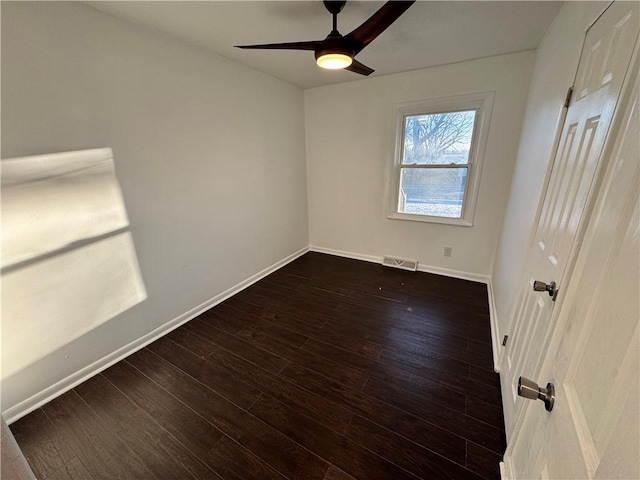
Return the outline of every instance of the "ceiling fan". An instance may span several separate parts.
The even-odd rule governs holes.
[[[333,69],[344,69],[367,76],[375,71],[357,61],[354,57],[359,53],[403,14],[416,1],[389,1],[385,4],[361,25],[345,36],[341,35],[337,29],[337,17],[347,1],[339,1],[323,0],[324,5],[333,17],[333,29],[324,40],[282,43],[236,46],[237,48],[250,49],[310,50],[314,51],[317,64],[322,68]]]

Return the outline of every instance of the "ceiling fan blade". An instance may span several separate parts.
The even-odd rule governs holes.
[[[345,71],[346,70],[363,75],[367,76],[374,72],[374,70],[361,63],[354,59],[353,60],[351,66],[345,67]]]
[[[415,3],[415,0],[410,1],[389,1],[361,25],[344,37],[355,49],[356,54],[362,50],[401,16],[405,11]]]
[[[304,42],[300,42],[278,43],[270,44],[248,45],[236,45],[235,48],[248,49],[271,49],[294,50],[316,50],[324,41],[306,41]]]

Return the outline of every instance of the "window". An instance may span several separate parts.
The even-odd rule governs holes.
[[[396,151],[390,191],[391,218],[472,226],[482,162],[482,155],[486,141],[493,97],[493,93],[476,94],[410,103],[397,106]]]

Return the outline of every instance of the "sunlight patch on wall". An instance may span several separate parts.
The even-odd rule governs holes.
[[[115,173],[113,153],[110,148],[95,149],[2,160],[2,297],[2,376],[3,380],[144,300],[146,292],[139,268],[124,202]]]

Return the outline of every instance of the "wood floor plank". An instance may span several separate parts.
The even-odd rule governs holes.
[[[356,480],[352,476],[333,466],[330,466],[325,475],[324,480]]]
[[[337,431],[345,431],[352,415],[348,410],[337,405],[324,397],[311,393],[300,385],[275,375],[248,361],[218,346],[205,360],[209,369],[225,371],[259,390],[280,400],[294,408],[298,409],[323,422]]]
[[[418,385],[407,382],[398,381],[393,383],[389,383],[382,381],[375,376],[371,376],[368,381],[366,386],[364,392],[376,398],[382,397],[381,391],[388,391],[391,397],[406,398],[406,402],[411,402],[414,410],[419,412],[423,409],[431,409],[436,404],[464,413],[466,409],[465,397],[461,395],[457,392],[446,388],[436,382],[430,381],[425,379]],[[400,402],[396,405],[401,406],[404,402]]]
[[[408,313],[435,318],[446,318],[450,320],[456,320],[461,324],[470,325],[469,316],[485,315],[489,314],[487,302],[482,302],[482,306],[478,306],[471,302],[452,302],[448,299],[432,295],[414,296],[402,295],[395,298],[384,297],[378,294],[363,293],[354,290],[342,303],[369,309],[392,316],[402,316]]]
[[[350,438],[355,439],[370,450],[380,455],[407,470],[420,478],[432,478],[458,480],[479,480],[479,477],[460,465],[430,451],[422,448],[417,448],[404,438],[387,429],[381,427],[359,416],[355,416],[347,434]]]
[[[190,352],[165,337],[151,344],[147,348],[184,372],[213,389],[219,394],[241,407],[246,408],[252,404],[259,396],[261,391],[253,386],[233,376],[214,365],[201,356]]]
[[[215,474],[204,465],[198,462],[196,457],[183,445],[176,440],[147,413],[141,409],[101,375],[99,375],[76,387],[76,391],[98,417],[103,425],[109,429],[123,441],[131,451],[144,460],[146,466],[159,478],[185,479],[190,478],[208,478]]]
[[[492,350],[487,348],[487,344],[477,339],[469,339],[468,342],[468,347],[467,347],[469,351],[474,353],[479,356],[481,356],[487,359],[492,359]]]
[[[295,317],[269,307],[264,304],[261,305],[243,300],[236,296],[226,299],[219,307],[226,308],[249,315],[248,317],[240,317],[246,326],[259,327],[259,323],[257,324],[253,323],[255,318],[260,318],[265,319],[279,326],[302,334],[306,336],[320,331],[329,318],[325,316],[316,316],[312,311],[310,315],[299,315]],[[229,315],[239,315],[230,312]],[[287,341],[284,337],[280,340]],[[279,336],[273,332],[272,335]]]
[[[60,468],[46,478],[46,480],[94,480],[95,478],[84,466],[77,457],[74,457]],[[44,479],[45,477],[38,477]]]
[[[412,480],[416,478],[392,463],[374,454],[354,441],[295,411],[290,411],[283,403],[264,397],[251,407],[251,412],[270,425],[324,458],[339,468],[356,478],[361,479],[387,478],[397,480]]]
[[[243,298],[237,295],[226,300],[219,306],[224,307],[230,307],[236,310],[258,317],[266,319],[281,326],[308,336],[321,330],[321,327],[331,318],[313,311],[307,312],[296,311],[291,313],[280,308],[278,304],[274,305],[264,297],[250,298]],[[251,320],[251,316],[247,319],[243,318],[243,320]]]
[[[130,450],[126,444],[117,435],[113,435],[113,431],[102,424],[97,416],[83,400],[72,390],[48,403],[43,409],[52,423],[64,437],[66,443],[72,448],[83,465],[98,479],[154,478],[160,478],[152,471],[138,452]],[[126,462],[121,461],[126,457]]]
[[[239,478],[243,480],[287,480],[287,478],[254,455],[229,437],[224,435],[204,457],[205,461],[215,469],[221,472],[225,480],[230,480],[230,478]]]
[[[429,384],[435,381],[445,387],[456,392],[460,395],[471,395],[495,405],[500,404],[500,388],[489,388],[484,384],[467,377],[437,370],[424,366],[414,366],[407,362],[401,362],[388,358],[383,361],[369,359],[350,351],[310,338],[302,347],[302,349],[330,359],[339,359],[343,363],[353,368],[359,369],[367,373],[371,376],[392,384],[397,380],[407,379],[419,385],[424,379]]]
[[[300,346],[306,341],[307,336],[289,328],[281,321],[275,322],[276,316],[274,313],[270,318],[260,315],[265,312],[252,313],[232,307],[226,302],[216,307],[217,315],[217,322],[210,318],[205,320],[217,328],[221,329],[220,324],[228,323],[229,319],[233,319],[243,326],[242,328],[250,327],[269,334],[285,342],[295,346]],[[190,324],[198,325],[200,319],[196,319]]]
[[[485,370],[489,370],[491,373],[495,373],[494,370],[494,363],[493,356],[491,352],[491,349],[487,348],[487,345],[484,345],[485,353],[480,353],[469,348],[466,353],[466,358],[470,365],[470,369],[476,368]],[[495,380],[489,384],[491,385],[495,385]],[[469,345],[473,342],[469,341]]]
[[[410,315],[399,318],[392,318],[377,314],[372,314],[365,310],[359,309],[355,311],[343,311],[342,306],[335,319],[329,319],[323,328],[331,326],[347,336],[368,335],[373,340],[378,340],[389,349],[391,344],[401,346],[430,347],[450,353],[457,352],[461,355],[464,351],[468,357],[467,348],[469,339],[463,335],[451,331],[451,325],[447,324],[443,327],[440,323]],[[466,356],[460,360],[467,360]]]
[[[465,443],[462,437],[453,434],[446,429],[435,423],[428,423],[415,416],[403,411],[366,394],[349,388],[325,378],[301,367],[291,364],[282,371],[283,375],[306,386],[310,390],[352,410],[356,414],[363,416],[401,434],[415,442],[427,448],[453,459],[459,463],[464,463],[464,447]]]
[[[463,415],[448,408],[441,409],[439,405],[434,404],[432,408],[423,408],[418,411],[418,405],[413,403],[408,397],[395,395],[392,390],[380,389],[372,390],[368,392],[376,395],[376,399],[388,404],[396,405],[404,410],[408,410],[414,415],[418,415],[431,424],[436,425],[456,435],[469,439],[498,453],[503,452],[506,444],[503,432],[467,415]],[[332,346],[311,340],[302,347],[318,354],[323,354],[333,358],[339,358],[343,361],[369,372],[372,377],[389,380],[399,377],[401,369],[389,372],[383,366],[377,367],[376,363],[352,353],[342,351]],[[493,392],[482,385],[477,385],[472,381],[463,377],[458,377],[450,375],[443,375],[434,370],[430,375],[446,386],[451,387],[462,395],[470,391],[481,396],[499,397],[499,392]],[[406,372],[405,374],[413,377],[414,381],[419,381],[419,377]],[[424,371],[418,371],[424,376]],[[286,374],[286,369],[281,373]]]
[[[297,478],[314,479],[321,479],[328,468],[327,463],[292,440],[218,394],[189,375],[182,373],[176,368],[168,365],[165,369],[174,371],[170,374],[156,377],[159,384],[186,405],[197,412],[218,429],[256,455],[263,461],[292,480]],[[129,358],[131,363],[145,374],[148,372],[152,374],[155,369],[153,359],[147,358],[142,362],[137,354]],[[143,356],[155,355],[149,352]],[[304,476],[298,477],[302,470]]]
[[[110,479],[324,480],[500,479],[499,462],[506,446],[499,375],[493,372],[487,289],[485,284],[419,272],[410,272],[341,257],[309,252],[15,423],[11,426],[24,453],[41,480],[69,478]]]
[[[329,315],[324,312],[315,311],[308,306],[302,306],[291,300],[286,298],[280,298],[258,293],[243,291],[236,295],[237,299],[243,302],[259,306],[279,316],[287,316],[314,326],[319,326],[325,323],[333,315]]]
[[[179,344],[184,348],[189,349],[194,336],[204,340],[208,344],[207,353],[203,356],[207,357],[218,351],[220,347],[232,353],[242,357],[246,361],[253,363],[272,373],[277,373],[290,362],[281,356],[259,348],[239,337],[230,335],[210,324],[196,324],[187,325],[182,329],[178,330],[167,336],[171,340]]]
[[[379,390],[376,397],[387,403],[394,404],[434,425],[436,425],[454,434],[475,442],[497,453],[503,452],[506,447],[506,442],[503,431],[497,428],[491,426],[475,418],[448,408],[433,404],[433,408],[421,408],[417,406],[408,398],[399,398],[395,396],[389,391]]]
[[[470,316],[460,313],[434,310],[424,311],[415,311],[410,305],[395,306],[384,311],[377,310],[366,305],[357,305],[341,304],[335,318],[349,317],[354,320],[376,322],[381,325],[398,326],[418,335],[424,333],[446,336],[454,335],[481,343],[490,344],[490,330],[484,323],[488,325],[489,319],[488,315],[473,314],[474,322],[470,322]]]
[[[229,318],[241,324],[243,329],[248,326],[261,331],[267,332],[285,342],[298,346],[305,342],[307,337],[303,333],[299,333],[287,327],[287,323],[279,319],[281,316],[270,310],[264,308],[260,306],[245,302],[234,297],[226,300],[215,308],[217,319],[220,321],[227,322]],[[304,323],[308,326],[317,326],[312,323]],[[322,319],[323,324],[327,319]],[[218,326],[216,322],[213,326]]]
[[[382,350],[380,346],[370,341],[346,337],[336,332],[311,324],[315,319],[316,313],[312,311],[295,310],[287,303],[280,304],[275,300],[270,297],[257,297],[241,292],[238,296],[240,300],[262,304],[267,306],[269,310],[275,312],[279,323],[291,329],[309,337],[313,337],[332,344],[357,351],[360,354],[369,358],[378,358]],[[324,315],[320,320],[324,324],[329,319]],[[290,317],[294,322],[289,321]],[[295,323],[296,319],[300,322]]]
[[[499,374],[493,371],[492,367],[486,368],[479,367],[474,365],[470,365],[469,377],[474,379],[476,381],[482,383],[491,387],[495,390],[500,389],[500,379]]]
[[[197,456],[204,456],[217,442],[224,435],[198,414],[178,400],[127,362],[120,362],[102,373],[104,377],[153,418],[160,425]]]
[[[354,288],[354,280],[346,279],[339,277],[320,276],[316,275],[304,281],[304,285],[316,289],[343,296],[348,296]]]
[[[295,289],[304,284],[308,284],[309,279],[304,278],[299,276],[291,275],[282,272],[279,270],[270,274],[263,279],[266,282],[272,283],[284,288]]]
[[[271,299],[275,304],[292,312],[302,312],[313,311],[320,314],[331,317],[335,311],[336,305],[330,303],[318,302],[316,296],[307,291],[302,291],[299,289],[292,290],[267,282],[259,282],[240,293],[240,296],[248,295]]]
[[[112,428],[138,414],[139,408],[125,397],[112,385],[104,378],[102,374],[98,374],[87,381],[77,386],[74,390],[87,405],[91,408],[93,412],[98,418],[103,426],[107,428]]]
[[[496,428],[504,430],[503,414],[501,406],[491,404],[483,401],[471,396],[466,396],[466,414],[484,422]]]
[[[468,442],[467,449],[467,468],[477,473],[486,479],[500,478],[500,471],[499,464],[502,460],[502,455],[497,454],[471,442]]]
[[[477,361],[475,354],[471,354],[467,349],[467,339],[450,335],[444,335],[428,334],[424,332],[419,336],[399,328],[397,324],[390,326],[381,325],[371,320],[354,322],[352,317],[343,318],[339,316],[334,320],[329,320],[322,328],[329,328],[336,332],[349,337],[365,338],[378,344],[383,348],[410,352],[427,355],[433,353],[464,362]]]
[[[414,307],[431,309],[435,308],[452,312],[458,312],[466,315],[471,314],[478,314],[489,315],[489,306],[486,300],[486,290],[484,295],[462,296],[465,302],[451,302],[451,288],[445,288],[443,289],[433,289],[420,295],[409,295],[407,303]]]
[[[245,328],[236,335],[255,345],[268,351],[276,353],[301,366],[307,368],[336,381],[359,390],[363,389],[368,379],[368,375],[360,371],[300,349],[292,347],[281,341],[264,333],[255,331],[249,328]]]
[[[195,335],[190,331],[192,330],[185,325],[183,327],[175,330],[164,336],[164,338],[172,341],[182,346],[186,350],[195,355],[201,358],[206,358],[213,349],[211,343],[202,338],[202,336]]]
[[[393,363],[405,364],[418,369],[427,368],[465,377],[469,377],[469,365],[468,363],[446,357],[437,353],[426,351],[420,354],[410,351],[383,349],[379,358],[382,362],[389,361]]]
[[[486,385],[464,376],[455,375],[426,367],[416,367],[408,363],[403,363],[387,358],[383,361],[373,360],[333,345],[310,338],[303,346],[302,349],[329,359],[337,359],[344,364],[363,371],[372,376],[388,383],[394,384],[397,379],[409,379],[419,385],[423,378],[428,384],[434,381],[449,389],[454,391],[463,396],[469,394],[493,404],[500,404],[500,390],[493,388],[487,388]]]
[[[227,315],[222,310],[223,303],[199,315],[195,320],[210,322],[216,325],[221,329],[230,334],[235,334],[243,328],[245,327],[245,323],[243,322],[234,315]]]
[[[53,426],[42,409],[37,409],[27,417],[13,423],[10,428],[25,457],[37,478],[45,478],[65,465],[75,457],[75,453],[66,444],[58,431]]]

